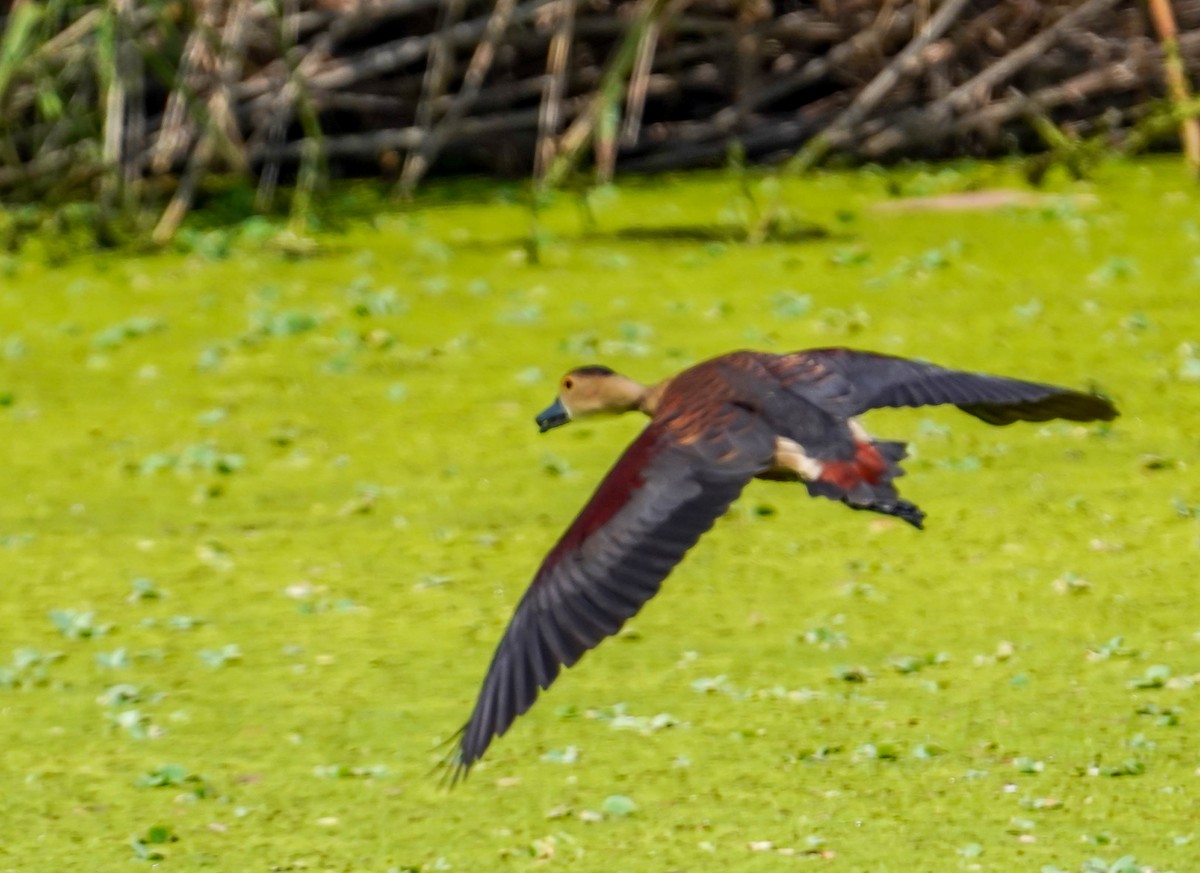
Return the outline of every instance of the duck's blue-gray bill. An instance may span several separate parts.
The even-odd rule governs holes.
[[[570,416],[560,399],[556,398],[552,404],[535,417],[540,430],[543,433],[551,429],[569,423]]]

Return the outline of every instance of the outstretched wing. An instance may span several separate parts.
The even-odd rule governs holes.
[[[770,365],[779,379],[787,388],[842,416],[854,416],[873,408],[951,404],[992,425],[1005,425],[1017,421],[1046,421],[1058,418],[1075,421],[1112,420],[1119,413],[1107,398],[1058,386],[943,368],[935,365],[882,354],[828,347],[779,356]]]
[[[504,734],[518,716],[530,709],[540,689],[547,689],[564,666],[570,667],[603,639],[616,633],[659,589],[664,578],[734,500],[754,474],[770,466],[775,440],[767,427],[744,410],[729,406],[715,410],[706,422],[691,417],[652,423],[627,449],[542,564],[520,602],[494,654],[471,717],[462,730],[452,779],[460,779],[483,754],[493,739]]]

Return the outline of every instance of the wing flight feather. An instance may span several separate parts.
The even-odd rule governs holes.
[[[741,409],[726,408],[726,418],[708,439],[684,440],[670,422],[653,421],[627,449],[542,564],[518,606],[494,654],[471,716],[462,731],[454,759],[453,780],[464,776],[492,742],[533,705],[540,690],[548,688],[564,666],[571,666],[606,637],[615,634],[659,589],[666,576],[733,501],[752,477],[771,463],[775,439],[768,429]]]
[[[854,416],[874,408],[951,404],[989,424],[1004,425],[1019,421],[1046,421],[1058,418],[1076,421],[1112,420],[1118,411],[1106,397],[1053,385],[948,369],[932,364],[881,354],[828,347],[778,357],[777,374],[786,386],[823,404],[840,416]]]

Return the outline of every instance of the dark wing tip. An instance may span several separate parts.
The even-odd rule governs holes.
[[[1088,394],[1079,394],[1088,402],[1092,417],[1087,420],[1111,421],[1120,416],[1120,412],[1111,398],[1100,392],[1095,392]]]
[[[449,780],[451,786],[466,778],[470,770],[483,756],[493,741],[506,733],[518,717],[531,708],[542,690],[548,689],[563,668],[574,665],[585,652],[620,627],[620,621],[597,632],[592,625],[580,624],[561,600],[551,607],[542,589],[535,584],[526,594],[513,616],[495,653],[469,720],[455,735],[456,746],[441,764],[453,772]],[[584,616],[604,625],[604,616]]]
[[[1049,393],[1041,398],[1012,402],[959,404],[957,408],[990,424],[1004,425],[1019,421],[1042,422],[1058,419],[1080,422],[1111,421],[1120,414],[1110,399],[1099,394],[1047,387]]]
[[[928,363],[875,353],[829,348],[788,355],[784,376],[824,402],[833,404],[841,414],[856,415],[874,408],[951,404],[988,423],[1002,426],[1016,421],[1040,422],[1058,418],[1076,421],[1110,421],[1119,415],[1111,399],[1095,390],[1084,392],[1045,383],[1024,381],[1007,377],[949,369]]]
[[[476,759],[468,759],[464,752],[463,745],[464,736],[470,724],[466,724],[440,743],[439,747],[452,744],[448,752],[432,767],[427,776],[432,777],[436,776],[440,788],[447,791],[451,790],[460,782],[465,780],[469,774],[471,767]]]

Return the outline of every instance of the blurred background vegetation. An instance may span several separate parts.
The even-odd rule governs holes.
[[[106,0],[17,0],[0,11],[0,243],[12,248],[31,230],[75,230],[100,243],[171,240],[187,212],[217,191],[238,190],[237,208],[245,214],[287,211],[301,233],[315,193],[331,177],[383,177],[397,197],[410,194],[430,172],[531,177],[543,188],[563,185],[586,163],[603,182],[617,171],[662,171],[751,159],[799,172],[831,159],[861,161],[1034,153],[1027,170],[1035,182],[1053,164],[1083,175],[1098,155],[1183,144],[1194,171],[1200,160],[1200,130],[1188,85],[1200,72],[1200,0],[985,0],[623,0]]]

